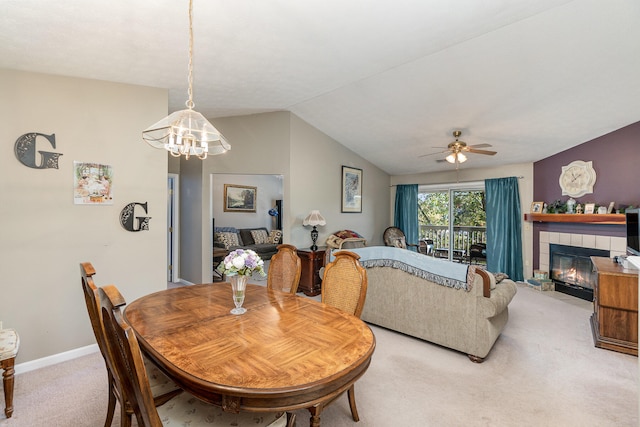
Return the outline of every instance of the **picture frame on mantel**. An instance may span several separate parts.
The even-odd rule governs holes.
[[[362,169],[346,166],[342,166],[342,181],[341,212],[346,213],[362,213],[362,181],[363,173]]]
[[[541,213],[543,212],[544,202],[540,202],[532,202],[531,207],[531,213]]]
[[[584,213],[587,214],[594,214],[595,208],[595,203],[587,203],[585,204]]]
[[[230,184],[224,184],[224,203],[223,207],[224,212],[239,212],[256,213],[257,187],[231,184]]]

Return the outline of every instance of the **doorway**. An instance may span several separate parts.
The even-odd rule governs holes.
[[[175,283],[179,281],[178,275],[179,273],[179,267],[178,263],[179,257],[178,232],[179,222],[178,223],[179,189],[179,175],[170,173],[168,176],[167,199],[167,281]]]

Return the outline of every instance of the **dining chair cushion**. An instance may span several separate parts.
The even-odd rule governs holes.
[[[0,332],[0,360],[10,359],[16,356],[18,352],[19,348],[19,337],[17,333],[14,329],[2,329]]]
[[[237,414],[226,412],[220,407],[208,404],[187,393],[183,393],[161,406],[156,408],[163,425],[168,426],[203,426],[207,425],[216,426],[247,426],[286,427],[287,423],[287,413],[283,412],[282,414],[241,412]]]

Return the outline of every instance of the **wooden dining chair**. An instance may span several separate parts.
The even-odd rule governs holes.
[[[277,246],[278,252],[271,258],[268,269],[267,276],[267,288],[287,292],[296,295],[301,275],[301,261],[297,254],[297,247],[287,244],[281,244]]]
[[[115,371],[108,355],[108,350],[101,316],[101,304],[97,288],[93,279],[95,270],[91,263],[85,262],[80,264],[82,287],[91,324],[97,343],[106,365],[108,378],[108,400],[107,415],[105,421],[105,427],[111,426],[115,411],[116,402],[120,402],[121,426],[130,427],[133,413],[131,406],[124,397],[119,378],[115,375]],[[151,362],[145,359],[145,368],[152,383],[152,391],[156,405],[162,404],[183,391],[165,375]]]
[[[109,355],[120,378],[123,390],[130,402],[139,426],[151,427],[187,425],[191,427],[245,426],[294,427],[296,415],[285,412],[273,413],[259,413],[241,412],[237,414],[225,412],[220,407],[204,402],[185,392],[175,397],[163,405],[155,406],[137,337],[122,315],[121,308],[125,305],[123,297],[114,285],[107,285],[99,289],[102,311],[102,318]]]
[[[334,260],[325,267],[322,283],[321,299],[322,303],[335,307],[350,314],[360,317],[363,309],[366,297],[368,281],[366,271],[360,264],[358,260],[361,256],[349,251],[340,251],[333,253]],[[348,389],[348,398],[353,420],[357,422],[359,418],[356,406],[354,384]]]

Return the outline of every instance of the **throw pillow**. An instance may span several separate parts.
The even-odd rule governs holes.
[[[509,277],[507,274],[499,272],[494,274],[495,280],[496,283],[500,283],[502,280],[510,278]]]
[[[273,230],[270,232],[269,239],[269,243],[275,244],[279,244],[281,243],[282,235],[283,234],[281,230]]]
[[[226,249],[230,249],[233,246],[238,246],[239,244],[238,237],[237,233],[227,232],[219,232],[221,233],[217,233],[218,239],[219,242],[223,243]]]
[[[256,245],[257,244],[264,244],[269,243],[269,237],[267,234],[266,230],[251,230],[251,235]]]

